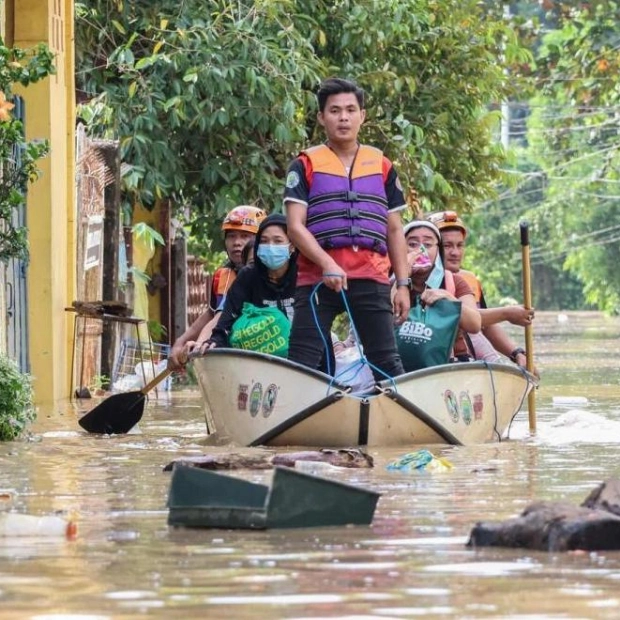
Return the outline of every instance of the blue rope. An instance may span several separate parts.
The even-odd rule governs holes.
[[[350,381],[354,380],[361,371],[364,365],[368,365],[371,370],[375,370],[393,383],[392,384],[395,391],[396,389],[394,378],[382,370],[371,363],[367,358],[362,350],[361,343],[352,315],[344,289],[341,289],[341,293],[344,307],[349,319],[351,329],[353,333],[360,358],[358,362],[350,368],[344,370],[335,376],[335,370],[329,385],[328,390],[331,388],[335,380],[339,377],[346,376],[358,366],[357,370],[353,376],[348,379]],[[319,323],[316,308],[318,301],[318,290],[323,284],[323,282],[319,282],[310,293],[310,304],[312,311],[315,324],[323,342],[325,353],[327,369],[327,374],[331,376],[330,357],[328,353],[328,344]],[[323,274],[327,276],[332,274]]]

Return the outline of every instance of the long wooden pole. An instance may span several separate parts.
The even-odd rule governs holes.
[[[530,261],[529,230],[529,225],[525,220],[520,223],[520,231],[522,251],[523,294],[524,300],[524,307],[527,309],[532,309]],[[526,368],[532,375],[534,370],[533,351],[533,331],[532,322],[524,328],[525,330]],[[529,392],[528,399],[529,429],[531,434],[536,434],[536,417],[535,388]]]

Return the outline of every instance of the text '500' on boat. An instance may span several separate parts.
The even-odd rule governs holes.
[[[208,434],[217,432],[218,440],[246,446],[270,445],[321,446],[337,447],[357,445],[380,446],[402,446],[420,444],[468,445],[501,440],[537,380],[521,367],[499,363],[475,362],[447,364],[412,372],[379,382],[373,394],[353,394],[349,388],[323,373],[276,356],[237,349],[218,348],[192,359],[204,401]]]

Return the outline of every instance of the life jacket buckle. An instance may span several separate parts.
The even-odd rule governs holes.
[[[345,194],[345,201],[350,202],[355,202],[359,201],[358,193],[354,191],[348,190]]]

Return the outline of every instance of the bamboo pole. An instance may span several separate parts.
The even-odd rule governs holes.
[[[527,309],[532,309],[530,261],[529,230],[529,225],[525,220],[520,223],[520,232],[522,251],[523,296],[524,300],[524,307]],[[533,351],[533,331],[532,322],[524,328],[525,330],[526,368],[532,375],[534,370]],[[536,433],[536,400],[535,388],[529,392],[528,399],[529,428],[532,435]]]

